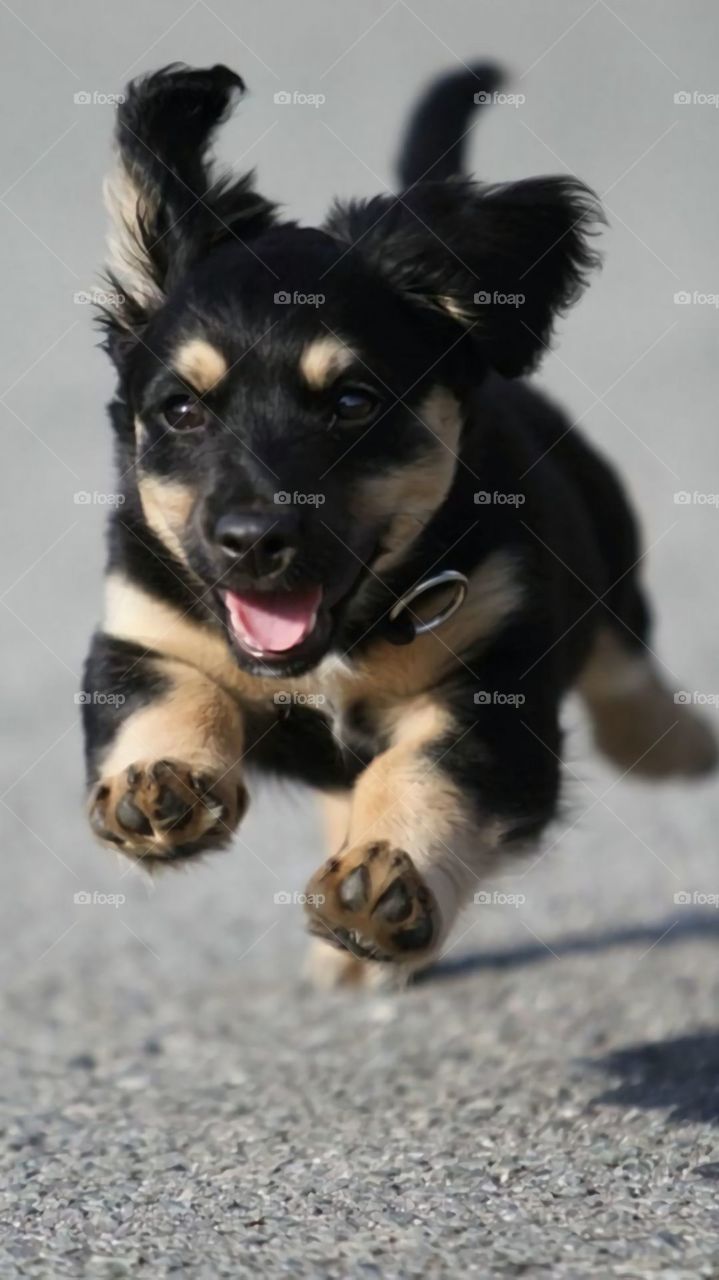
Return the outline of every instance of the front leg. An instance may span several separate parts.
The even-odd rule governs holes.
[[[410,967],[423,966],[440,954],[460,910],[470,899],[503,850],[537,835],[555,811],[558,787],[559,736],[556,701],[549,682],[521,681],[522,665],[512,669],[486,663],[474,685],[463,680],[441,699],[441,693],[416,700],[394,713],[389,745],[357,780],[352,799],[347,844],[318,870],[306,889],[311,933],[355,956]]]
[[[95,638],[86,670],[83,706],[88,766],[88,815],[91,829],[100,841],[140,860],[147,865],[165,864],[227,844],[248,805],[241,767],[244,738],[241,710],[235,700],[205,675],[189,665],[102,634]]]

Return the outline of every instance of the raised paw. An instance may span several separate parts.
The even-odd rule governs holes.
[[[227,775],[218,779],[176,760],[167,759],[151,763],[137,762],[115,776],[101,779],[93,789],[89,802],[90,827],[98,838],[122,851],[147,862],[179,860],[226,844],[247,806],[247,794],[243,785]]]
[[[400,963],[414,961],[432,949],[439,932],[439,913],[432,894],[416,870],[408,854],[384,840],[357,847],[330,859],[314,876],[307,887],[306,908],[309,918],[309,929],[312,934],[363,959]]]

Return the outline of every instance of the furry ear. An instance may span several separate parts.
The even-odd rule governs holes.
[[[577,180],[549,176],[490,188],[463,180],[418,184],[399,199],[383,196],[367,201],[335,205],[325,229],[383,275],[395,288],[417,304],[444,313],[470,329],[490,365],[509,378],[529,372],[549,341],[554,319],[575,300],[599,259],[588,238],[604,220],[597,198]]]
[[[253,191],[253,173],[234,180],[224,176],[214,177],[206,156],[216,127],[223,121],[245,88],[242,79],[223,65],[199,71],[176,64],[131,82],[119,110],[115,138],[118,155],[117,169],[105,183],[105,197],[110,217],[108,276],[118,301],[112,308],[105,308],[101,321],[107,332],[107,347],[117,361],[152,313],[160,307],[171,285],[195,261],[216,244],[233,235],[246,240],[266,229],[273,221],[274,207]]]

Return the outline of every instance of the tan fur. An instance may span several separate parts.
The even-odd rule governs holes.
[[[138,482],[139,492],[144,515],[148,525],[162,542],[182,564],[188,565],[182,543],[182,535],[190,516],[196,496],[190,488],[173,481],[153,475],[140,475]]]
[[[371,985],[379,976],[376,966],[371,965],[318,939],[312,939],[305,967],[306,976],[317,990],[329,990],[342,986],[357,987]],[[330,855],[334,854],[345,845],[349,825],[351,792],[333,792],[322,795],[325,828],[327,835],[327,850]]]
[[[458,400],[446,388],[435,387],[416,414],[428,427],[426,453],[414,463],[404,465],[364,482],[355,500],[355,508],[359,522],[371,525],[392,515],[392,521],[384,538],[384,552],[374,566],[378,574],[397,562],[447,496],[455,473],[462,421]]]
[[[110,634],[156,649],[194,666],[240,698],[269,702],[278,688],[297,693],[323,693],[339,716],[354,701],[362,699],[384,706],[418,695],[454,667],[465,649],[490,638],[500,624],[520,605],[521,597],[510,559],[498,552],[472,575],[467,599],[457,614],[436,632],[419,637],[409,647],[397,647],[380,640],[355,662],[329,661],[310,674],[295,679],[249,676],[239,667],[222,632],[182,614],[175,606],[160,600],[117,573],[107,576],[105,630]]]
[[[328,853],[333,854],[345,843],[349,827],[349,823],[351,800],[351,792],[333,792],[322,794],[322,805],[324,812],[324,821],[327,838]]]
[[[425,694],[404,708],[395,708],[388,718],[392,723],[392,745],[372,762],[360,777],[354,789],[348,842],[354,844],[379,838],[386,839],[402,848],[415,844],[418,824],[426,829],[427,843],[433,845],[438,838],[449,837],[463,806],[461,794],[445,775],[433,769],[423,753],[431,744],[452,731],[452,718],[442,703]]]
[[[210,392],[227,373],[229,366],[223,354],[205,338],[195,337],[182,344],[172,357],[170,363],[183,380],[200,395]]]
[[[105,606],[104,629],[107,634],[138,643],[150,649],[154,649],[198,669],[232,694],[264,700],[271,687],[242,672],[233,658],[223,633],[182,613],[176,606],[161,600],[126,579],[121,573],[108,574],[105,585]]]
[[[103,189],[105,205],[110,217],[108,236],[108,266],[128,293],[139,302],[155,309],[162,301],[162,295],[149,270],[139,228],[139,218],[148,219],[147,202],[141,195],[132,177],[122,165],[118,165],[117,169],[106,178]]]
[[[123,721],[102,762],[102,775],[111,777],[139,760],[177,759],[199,771],[231,773],[239,772],[244,740],[242,714],[238,705],[221,689],[192,668],[168,659],[158,659],[151,664],[159,675],[171,681],[171,690]]]
[[[376,879],[378,893],[393,874],[400,875],[413,899],[412,910],[416,917],[431,909],[435,922],[435,933],[430,952],[425,951],[417,958],[396,948],[393,957],[407,970],[427,964],[440,950],[458,913],[497,854],[503,832],[497,820],[482,821],[459,787],[433,761],[431,751],[441,741],[443,751],[451,752],[453,734],[458,741],[463,734],[438,695],[425,694],[394,712],[390,747],[374,759],[358,779],[353,789],[348,844],[321,867],[311,880],[309,890],[327,895],[307,906],[314,933],[348,928],[358,931],[365,945],[376,946],[386,954],[392,947],[392,932],[367,904],[344,908],[337,889],[356,868],[364,866],[366,883]],[[360,980],[363,971],[326,961],[323,969],[321,952],[314,955],[315,976],[326,985]]]
[[[436,683],[460,663],[469,647],[479,648],[521,604],[522,596],[512,561],[505,553],[496,553],[471,575],[467,597],[458,612],[436,631],[418,637],[411,645],[398,647],[381,640],[360,657],[348,674],[337,673],[332,688],[339,686],[345,700],[363,698],[387,703],[418,694]],[[435,612],[438,604],[444,602],[443,596],[434,593],[430,604],[416,602],[412,610],[420,617]],[[469,660],[468,671],[473,667]]]
[[[713,768],[717,759],[717,743],[714,735],[690,705],[675,702],[672,691],[664,683],[648,655],[630,652],[608,629],[600,633],[578,682],[578,687],[592,718],[596,743],[600,750],[618,766],[639,776],[657,779],[675,775],[694,776],[703,774]]]
[[[354,354],[347,346],[330,335],[312,341],[305,349],[300,359],[300,373],[309,386],[314,390],[321,390],[330,385],[334,378],[354,361]]]

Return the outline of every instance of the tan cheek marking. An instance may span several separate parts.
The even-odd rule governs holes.
[[[139,478],[138,487],[144,515],[148,525],[163,543],[183,564],[187,563],[181,539],[181,535],[189,519],[195,499],[195,495],[192,490],[176,482],[164,480],[153,476],[146,475]]]
[[[422,527],[447,497],[454,476],[462,422],[459,404],[455,396],[444,387],[437,387],[429,394],[417,414],[428,426],[427,454],[417,461],[373,479],[364,485],[357,506],[359,519],[372,522],[393,516],[384,538],[386,551],[379,559],[375,567],[378,572],[385,570],[399,558],[421,531]]]
[[[204,338],[193,338],[181,345],[172,357],[171,364],[181,378],[200,394],[208,393],[227,373],[229,367],[225,358],[221,352]]]
[[[335,376],[354,362],[355,357],[352,351],[336,339],[328,335],[312,342],[306,347],[300,359],[300,373],[311,389],[320,390],[327,386]]]

